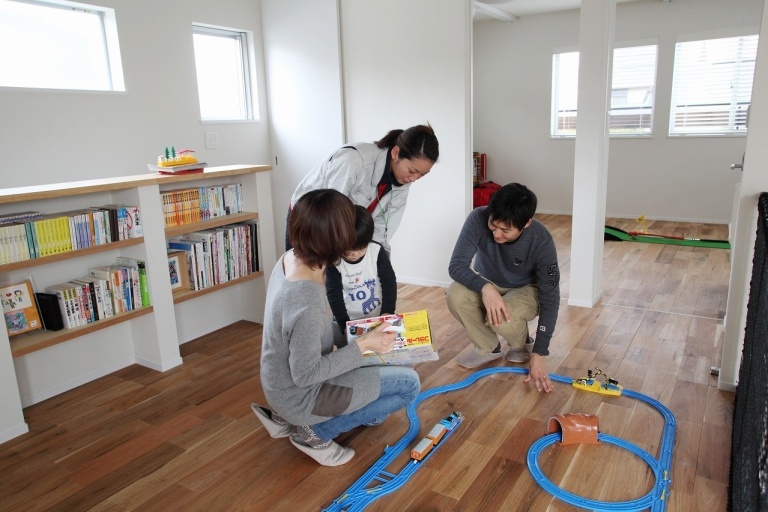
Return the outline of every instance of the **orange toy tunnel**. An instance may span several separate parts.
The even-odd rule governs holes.
[[[599,444],[598,437],[598,433],[599,421],[597,416],[584,413],[570,413],[561,415],[554,416],[549,419],[547,434],[562,432],[562,437],[561,444],[565,445],[572,444]]]

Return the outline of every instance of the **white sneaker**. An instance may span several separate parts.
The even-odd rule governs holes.
[[[251,409],[272,438],[281,438],[288,437],[291,432],[291,425],[286,421],[275,413],[268,409],[257,404],[251,403]]]
[[[290,435],[290,442],[297,448],[312,458],[321,465],[328,466],[337,466],[342,465],[352,459],[355,453],[353,449],[341,446],[332,440],[323,442],[309,426],[299,426],[296,433]]]

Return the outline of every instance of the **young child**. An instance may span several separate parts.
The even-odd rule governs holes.
[[[341,332],[345,333],[346,321],[395,313],[397,294],[396,277],[387,252],[378,242],[373,241],[374,221],[369,211],[364,207],[357,205],[355,222],[356,240],[353,249],[345,254],[338,265],[326,267],[326,287],[327,295],[335,320],[341,328]],[[346,343],[346,336],[343,341],[339,341],[343,347]]]

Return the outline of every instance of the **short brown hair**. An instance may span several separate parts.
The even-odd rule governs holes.
[[[355,207],[348,197],[333,189],[317,189],[307,193],[298,200],[291,211],[289,227],[289,235],[295,256],[311,268],[315,269],[334,265],[354,244],[356,239],[355,220]]]

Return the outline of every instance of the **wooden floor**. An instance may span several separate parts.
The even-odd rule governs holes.
[[[251,401],[265,403],[259,380],[260,325],[241,322],[181,346],[184,364],[163,374],[134,365],[24,410],[31,432],[0,445],[0,510],[121,511],[310,511],[325,508],[407,432],[408,424],[403,411],[392,416],[382,426],[355,429],[336,440],[357,450],[353,461],[339,468],[322,468],[283,439],[272,440],[248,408]],[[718,511],[726,510],[733,394],[718,391],[709,369],[719,364],[729,267],[728,251],[636,242],[605,242],[603,297],[593,309],[567,306],[570,264],[570,216],[540,215],[556,239],[560,259],[562,299],[558,323],[549,358],[549,372],[569,377],[581,377],[587,370],[598,366],[628,389],[651,396],[669,407],[678,419],[667,511]],[[547,493],[532,479],[525,462],[529,446],[543,435],[550,416],[573,412],[597,414],[602,432],[626,439],[657,457],[662,428],[661,416],[648,406],[628,397],[604,397],[557,383],[552,394],[537,394],[518,373],[489,375],[468,388],[431,397],[418,408],[423,434],[450,411],[460,410],[467,418],[403,488],[374,502],[367,511],[579,511]],[[621,501],[642,497],[655,483],[646,464],[624,450],[607,444],[546,447],[539,460],[548,478],[566,490],[590,499]],[[398,311],[428,309],[441,360],[416,366],[425,389],[458,381],[471,374],[455,364],[455,357],[469,347],[465,332],[446,309],[443,288],[399,285]],[[647,225],[648,232],[683,235],[688,238],[726,239],[727,227],[655,222]],[[606,224],[629,231],[639,228],[637,222],[610,218]],[[388,469],[397,473],[407,461],[403,455]]]

